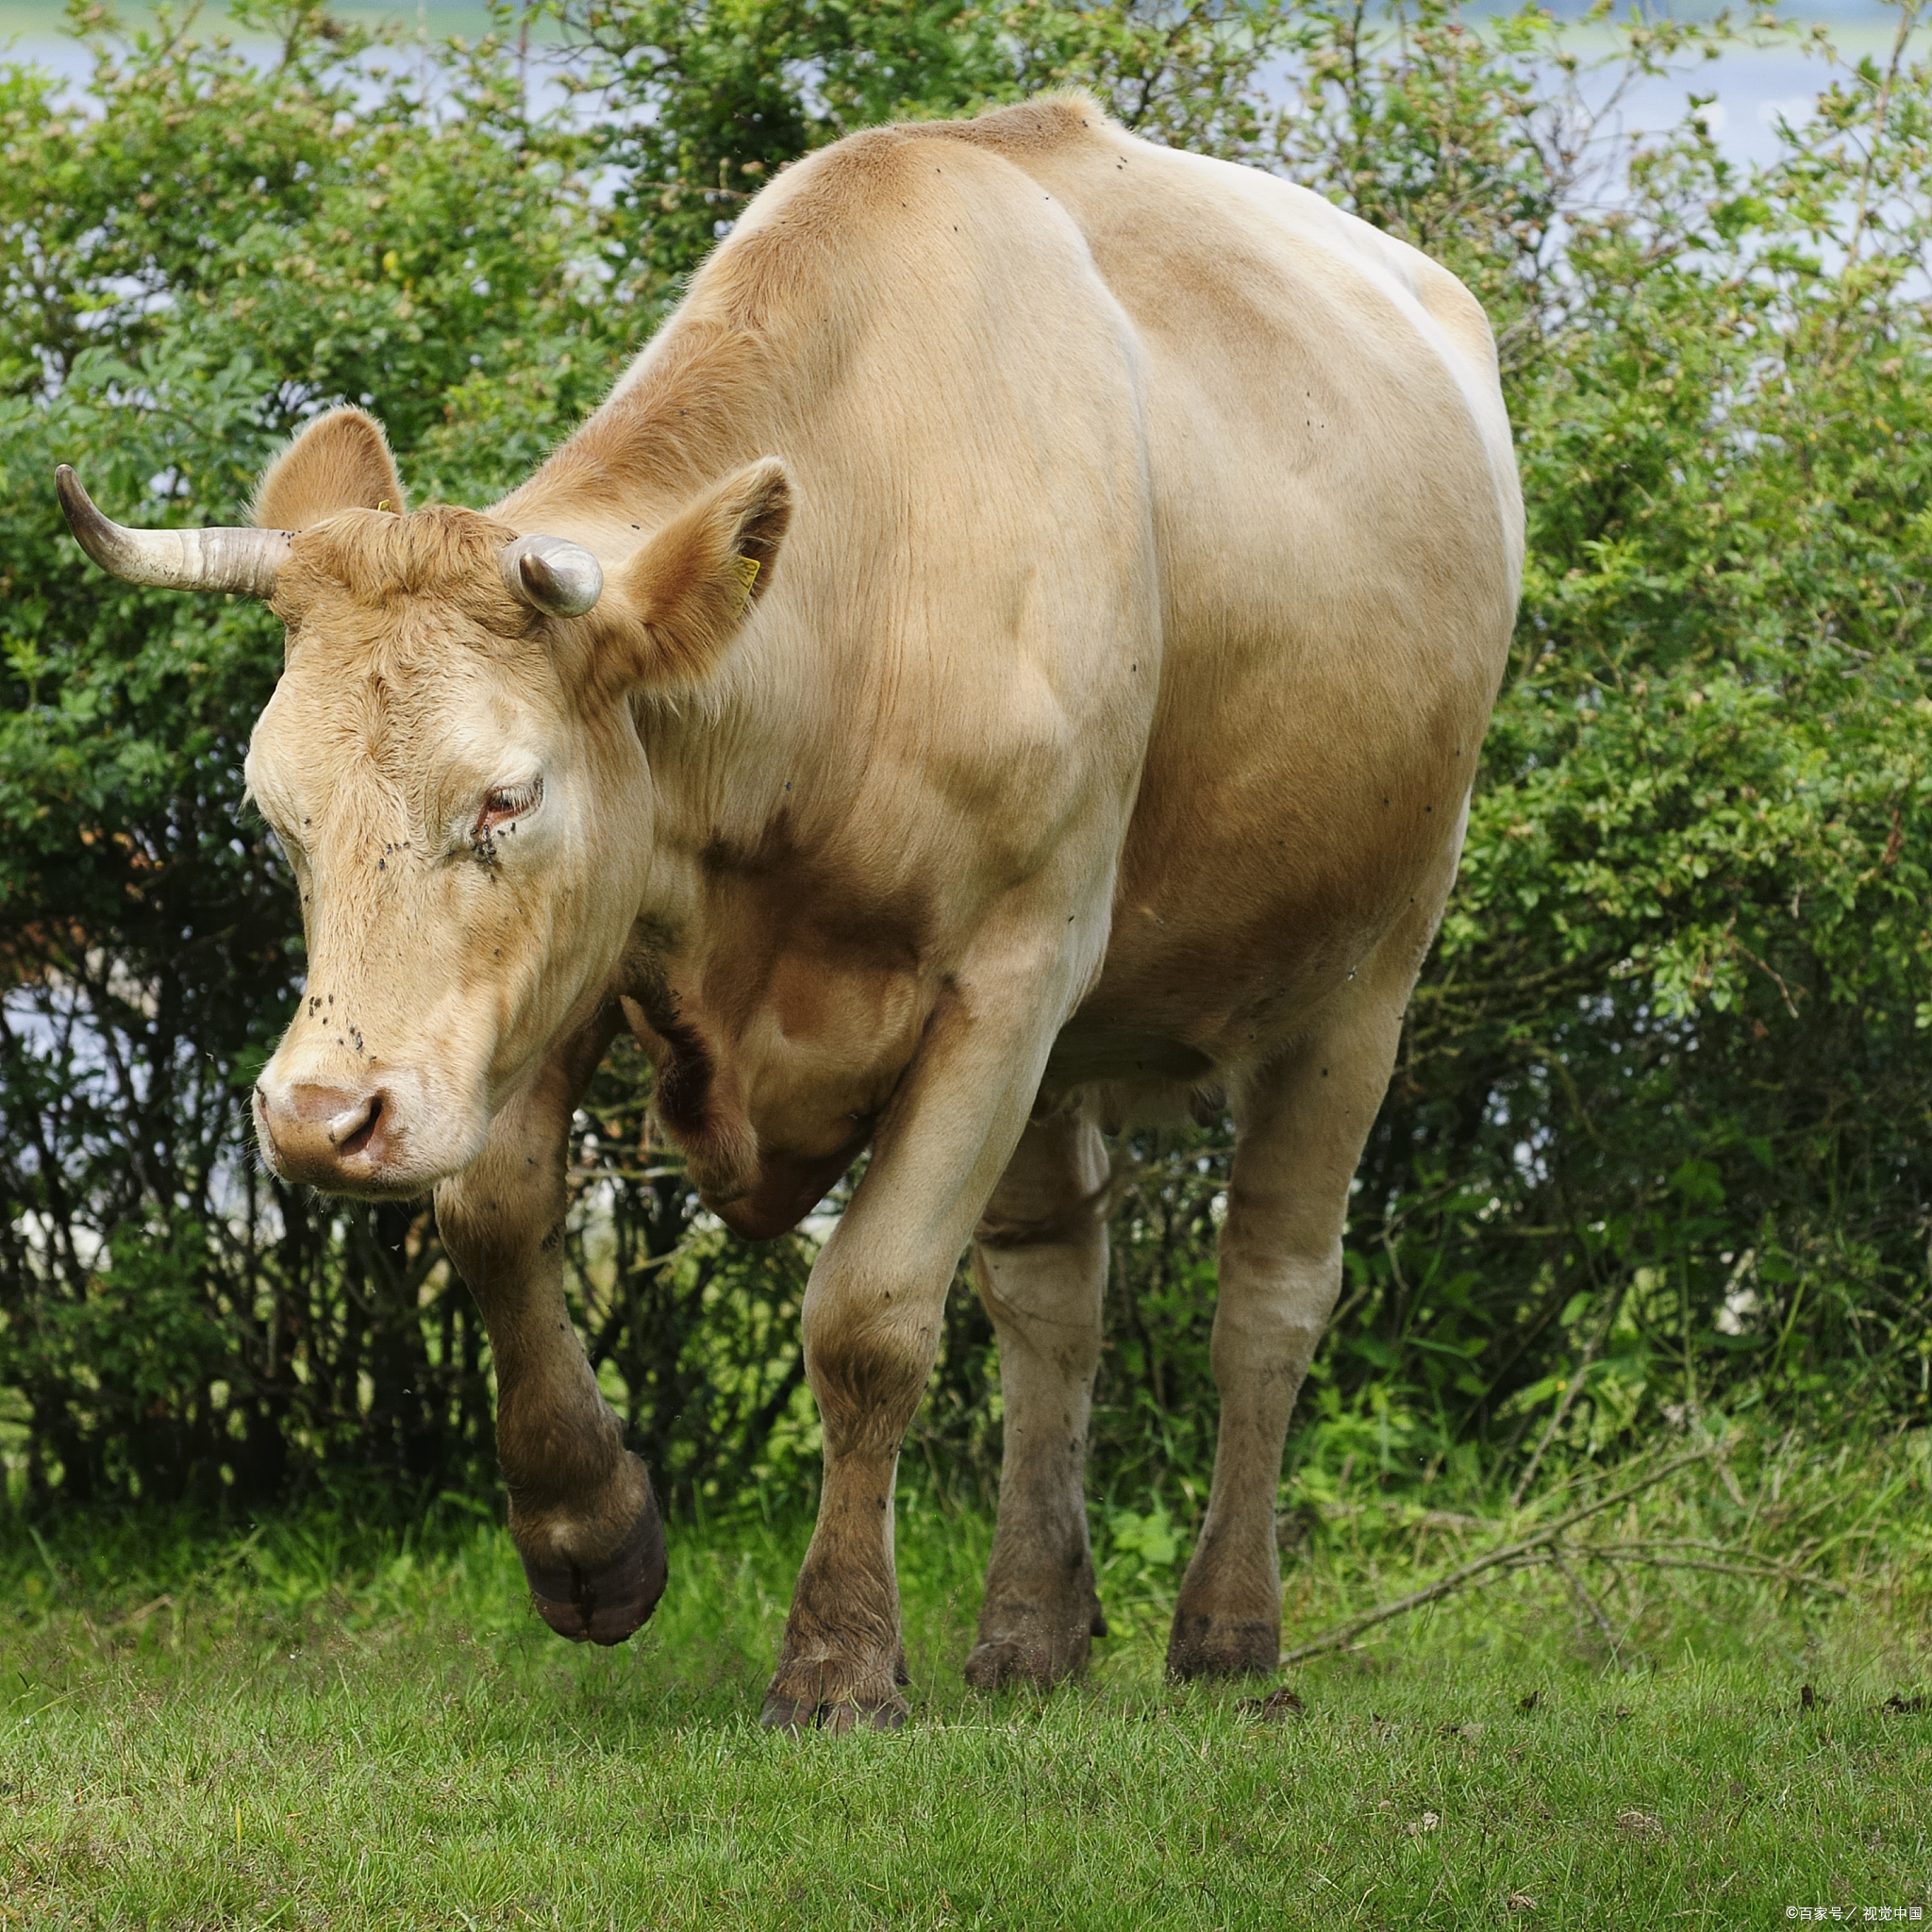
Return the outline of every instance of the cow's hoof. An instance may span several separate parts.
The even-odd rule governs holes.
[[[966,1683],[975,1690],[990,1692],[1023,1685],[1046,1690],[1081,1671],[1086,1665],[1088,1647],[1084,1640],[1076,1651],[1045,1644],[1032,1644],[1008,1637],[978,1641],[961,1671]]]
[[[541,1565],[523,1560],[536,1610],[552,1630],[573,1641],[612,1645],[625,1641],[650,1618],[663,1593],[669,1570],[661,1515],[647,1486],[645,1505],[629,1535],[612,1555],[593,1565]]]
[[[845,1662],[824,1657],[797,1659],[781,1658],[767,1691],[760,1718],[765,1728],[797,1733],[811,1727],[841,1735],[857,1730],[893,1731],[903,1726],[910,1713],[898,1687],[907,1682],[903,1648],[895,1645],[890,1664],[875,1654]]]
[[[1273,1674],[1278,1670],[1280,1651],[1279,1623],[1273,1619],[1231,1617],[1213,1613],[1196,1613],[1182,1609],[1176,1613],[1167,1657],[1168,1675],[1180,1682],[1201,1677]]]
[[[798,1733],[809,1728],[821,1728],[836,1735],[844,1735],[856,1730],[896,1731],[907,1723],[909,1713],[906,1701],[894,1694],[878,1705],[848,1699],[835,1703],[823,1703],[809,1697],[794,1699],[774,1691],[766,1697],[760,1719],[763,1728]]]
[[[1002,1606],[982,1614],[980,1638],[962,1669],[966,1683],[978,1690],[992,1691],[1022,1684],[1046,1690],[1084,1670],[1089,1659],[1091,1637],[1108,1635],[1107,1622],[1096,1599],[1070,1615],[1062,1608],[1033,1606]]]

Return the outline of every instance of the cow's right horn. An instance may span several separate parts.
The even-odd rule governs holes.
[[[604,585],[601,566],[589,549],[566,539],[533,533],[517,538],[499,553],[503,581],[513,595],[535,609],[551,616],[579,616],[590,610],[597,602]]]
[[[72,468],[61,464],[56,471],[57,491],[71,532],[83,549],[104,571],[135,584],[238,592],[266,598],[273,594],[278,569],[288,554],[292,532],[249,527],[208,527],[186,529],[139,529],[121,526],[103,515],[90,499]]]

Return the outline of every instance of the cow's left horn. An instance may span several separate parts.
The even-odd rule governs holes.
[[[136,529],[117,525],[97,510],[70,466],[62,464],[56,471],[57,491],[71,532],[83,549],[104,571],[136,584],[239,592],[267,598],[273,594],[277,572],[288,554],[291,532],[250,527],[208,527],[189,529]]]
[[[499,554],[503,579],[514,597],[544,614],[562,617],[583,615],[596,604],[604,585],[601,565],[588,549],[565,539],[531,533],[514,540]]]

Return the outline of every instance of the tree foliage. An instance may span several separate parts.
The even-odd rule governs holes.
[[[47,478],[62,459],[130,522],[234,522],[275,442],[314,410],[346,398],[384,417],[414,494],[481,502],[525,472],[611,380],[758,185],[800,154],[881,118],[950,114],[1077,81],[1144,134],[1278,170],[1440,256],[1482,295],[1496,324],[1531,519],[1529,578],[1457,892],[1359,1180],[1342,1312],[1316,1366],[1295,1450],[1305,1485],[1349,1458],[1392,1475],[1454,1457],[1513,1469],[1546,1441],[1604,1442],[1715,1405],[1927,1414],[1932,1031],[1926,638],[1931,76],[1905,15],[1892,58],[1822,66],[1820,101],[1764,169],[1726,161],[1695,108],[1667,136],[1609,138],[1616,88],[1736,42],[1734,28],[1597,21],[1587,64],[1543,13],[1467,22],[1440,0],[1378,11],[1241,0],[554,0],[474,46],[408,44],[341,26],[314,1],[242,5],[241,49],[183,13],[133,32],[95,7],[74,17],[95,64],[77,98],[28,68],[0,72],[0,1394],[12,1467],[33,1494],[274,1492],[318,1471],[370,1466],[429,1486],[490,1466],[481,1331],[422,1210],[345,1208],[290,1192],[252,1163],[243,1098],[301,980],[294,897],[240,785],[245,736],[276,675],[275,626],[258,607],[134,590],[86,567],[59,526]],[[617,1056],[580,1117],[573,1264],[591,1358],[675,1494],[691,1504],[796,1493],[814,1444],[795,1332],[809,1241],[748,1249],[708,1224],[649,1123],[646,1070]],[[1213,1131],[1124,1141],[1098,1443],[1105,1481],[1191,1507],[1212,1445],[1207,1339],[1227,1146]],[[942,1483],[982,1482],[997,1460],[998,1407],[986,1320],[962,1291],[908,1457]],[[1122,1531],[1165,1548],[1164,1505]]]

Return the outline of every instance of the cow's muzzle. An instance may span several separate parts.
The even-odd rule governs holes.
[[[401,1151],[399,1113],[393,1093],[378,1083],[354,1090],[299,1083],[272,1097],[266,1085],[258,1085],[253,1095],[257,1121],[274,1166],[282,1177],[332,1192],[382,1191],[385,1177],[398,1167]]]

